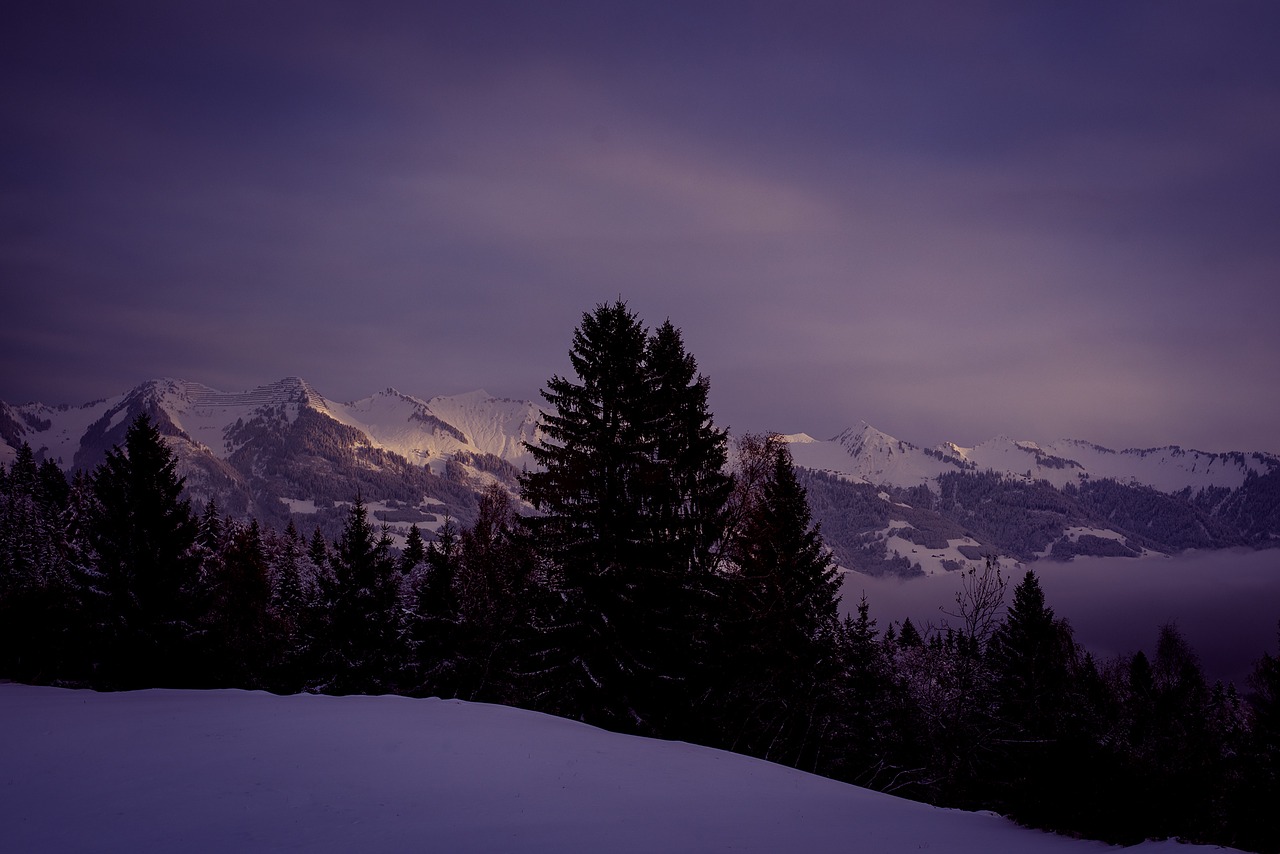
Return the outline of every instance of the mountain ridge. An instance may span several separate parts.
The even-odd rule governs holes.
[[[1028,441],[999,436],[967,448],[951,442],[925,449],[861,422],[826,441],[801,433],[783,436],[803,477],[826,542],[843,567],[873,574],[919,575],[951,571],[990,556],[1010,566],[1039,559],[1099,555],[1153,556],[1193,548],[1280,545],[1280,458],[1264,452],[1208,453],[1174,446],[1116,451],[1082,440]],[[223,392],[200,383],[171,378],[148,380],[123,393],[78,406],[0,403],[0,462],[10,462],[23,441],[65,469],[92,470],[120,440],[133,417],[151,416],[176,452],[189,495],[199,504],[216,501],[221,511],[283,527],[289,520],[336,535],[346,506],[358,494],[398,540],[412,523],[433,532],[449,517],[465,525],[474,517],[477,493],[495,481],[516,494],[518,473],[534,464],[524,445],[538,442],[540,409],[531,401],[492,397],[482,390],[422,399],[388,388],[352,402],[331,401],[301,377],[287,377],[243,392]]]
[[[996,436],[967,449],[951,442],[929,449],[892,437],[863,422],[824,442],[807,437],[791,444],[796,464],[874,485],[891,485],[905,488],[933,482],[943,473],[996,471],[1006,476],[1048,481],[1058,488],[1085,480],[1103,478],[1150,486],[1164,492],[1215,487],[1239,488],[1250,475],[1264,475],[1280,469],[1280,457],[1259,451],[1205,452],[1173,445],[1154,448],[1114,450],[1080,439],[1060,439],[1044,443]]]

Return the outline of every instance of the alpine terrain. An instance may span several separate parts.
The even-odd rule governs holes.
[[[1085,555],[1142,557],[1198,549],[1237,547],[1266,548],[1280,543],[1280,457],[1260,452],[1207,453],[1174,446],[1116,451],[1079,439],[1041,443],[998,437],[968,449],[951,444],[924,449],[863,424],[824,442],[800,433],[785,436],[826,542],[843,568],[875,575],[937,575],[990,557],[1007,564]],[[475,518],[478,493],[494,481],[515,492],[519,471],[536,467],[524,443],[538,441],[539,407],[530,401],[494,398],[482,391],[421,400],[390,388],[349,404],[327,399],[304,380],[293,376],[246,392],[225,393],[197,383],[167,378],[145,382],[127,392],[81,406],[0,403],[0,462],[10,463],[23,443],[68,471],[95,467],[140,413],[151,416],[178,456],[189,496],[199,505],[214,500],[222,512],[283,527],[291,517],[303,529],[317,528],[334,537],[350,502],[359,494],[374,517],[402,539],[411,523],[431,532],[450,517],[466,525]]]

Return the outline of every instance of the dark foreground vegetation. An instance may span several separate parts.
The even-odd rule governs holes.
[[[651,333],[622,303],[597,307],[575,332],[570,356],[576,377],[550,379],[538,471],[523,476],[522,495],[538,512],[518,517],[511,496],[496,485],[484,494],[474,526],[444,525],[428,543],[415,526],[399,551],[355,496],[338,540],[224,518],[214,505],[193,514],[170,452],[155,427],[142,417],[100,467],[71,479],[26,448],[0,477],[0,677],[111,690],[164,686],[447,696],[528,707],[620,730],[726,748],[930,803],[995,810],[1040,827],[1119,842],[1169,836],[1280,851],[1280,659],[1263,653],[1244,697],[1233,686],[1207,685],[1196,656],[1174,626],[1160,627],[1154,651],[1098,663],[1074,642],[1070,625],[1047,605],[1033,571],[1012,588],[991,565],[959,571],[955,610],[945,626],[892,625],[880,632],[864,600],[853,617],[838,618],[838,578],[816,529],[785,445],[770,437],[744,436],[730,466],[727,437],[711,423],[705,381],[670,322]]]

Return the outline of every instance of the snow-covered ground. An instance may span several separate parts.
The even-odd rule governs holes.
[[[970,537],[955,538],[947,540],[947,548],[931,549],[907,539],[895,532],[911,527],[908,522],[900,520],[891,520],[888,526],[875,533],[876,538],[885,543],[886,554],[904,557],[920,567],[926,576],[945,575],[954,570],[954,565],[969,566],[975,562],[960,551],[961,547],[979,547],[981,543]],[[998,562],[1006,569],[1015,566],[1016,562],[1011,558],[1003,558]],[[952,564],[951,571],[947,567],[948,563]]]
[[[906,852],[1086,852],[1118,849],[1028,830],[996,816],[932,808],[740,756],[695,746],[617,735],[563,719],[497,706],[392,697],[276,696],[260,692],[155,690],[111,694],[0,683],[0,849],[9,852],[117,851],[484,852]],[[1186,852],[1188,848],[1167,841],[1136,846],[1142,852]]]

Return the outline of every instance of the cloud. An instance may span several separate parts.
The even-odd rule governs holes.
[[[960,14],[933,2],[886,10],[702,6],[664,14],[586,4],[527,9],[516,3],[460,8],[322,3],[187,11],[128,5],[60,20],[34,6],[15,22],[22,47],[2,60],[12,86],[0,138],[8,192],[0,200],[0,274],[17,283],[9,323],[30,333],[6,339],[0,397],[78,400],[116,392],[150,375],[194,371],[241,388],[297,372],[334,397],[359,397],[389,382],[419,395],[477,387],[530,397],[552,372],[564,372],[570,330],[595,303],[623,296],[652,324],[671,317],[711,377],[720,419],[741,428],[834,433],[861,417],[911,441],[979,441],[997,433],[1073,434],[1115,445],[1185,444],[1275,449],[1280,403],[1266,390],[1280,372],[1280,346],[1269,325],[1280,305],[1274,235],[1280,222],[1276,58],[1249,8],[1201,19],[1163,10],[1093,8],[1086,14],[989,6]]]

